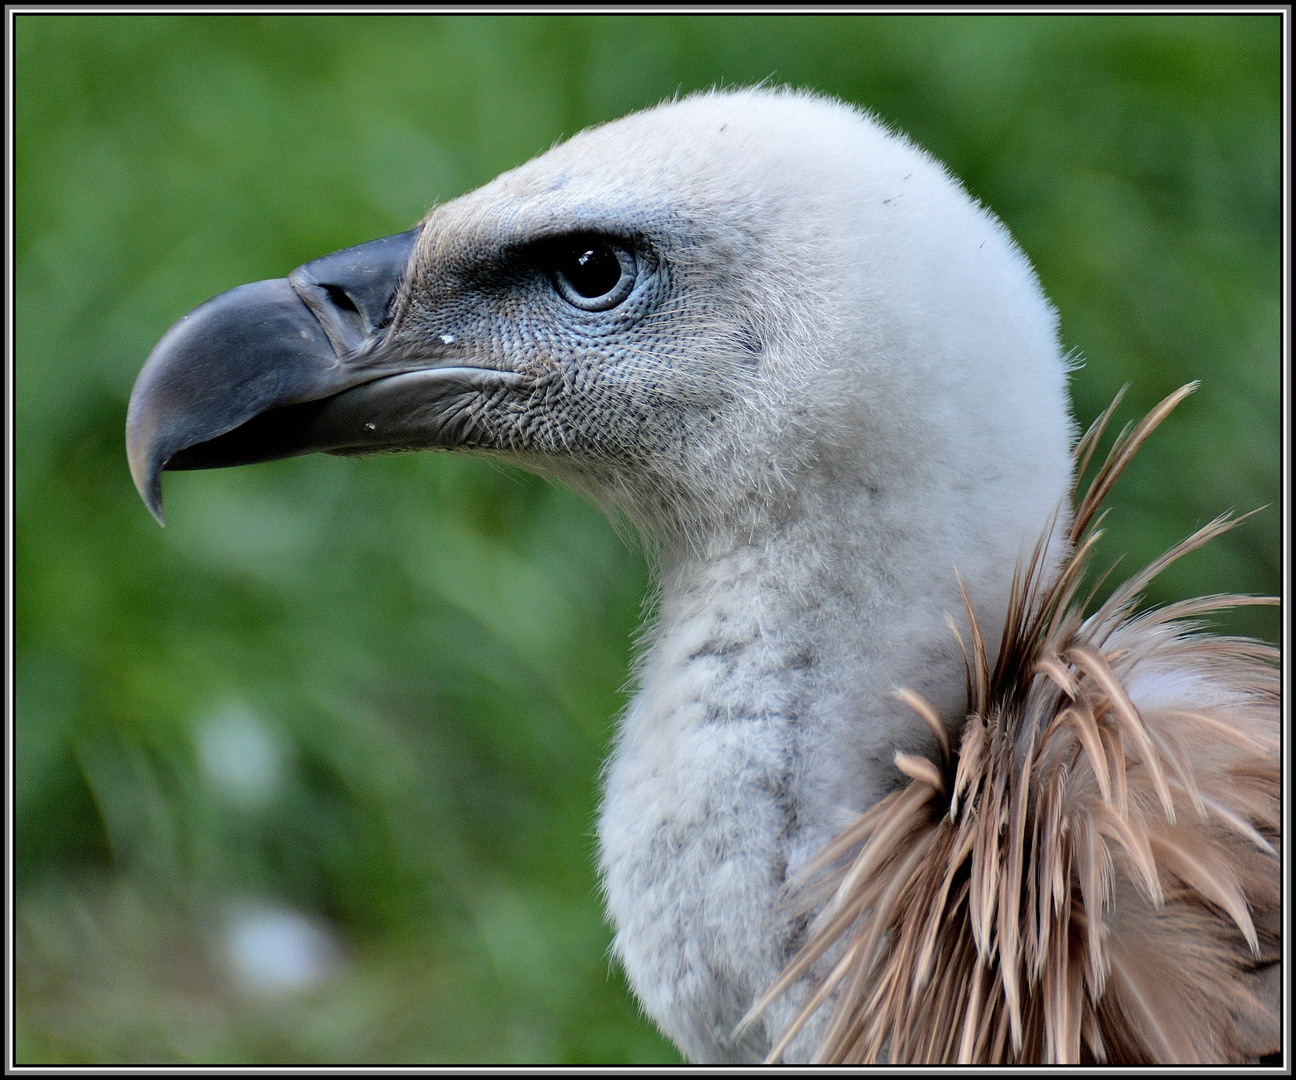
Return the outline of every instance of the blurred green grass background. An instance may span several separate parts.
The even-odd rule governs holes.
[[[1115,492],[1105,553],[1132,570],[1223,509],[1271,508],[1165,575],[1152,600],[1216,591],[1277,592],[1280,582],[1280,20],[1278,16],[430,17],[72,16],[15,16],[16,479],[15,484],[17,1058],[18,1062],[666,1062],[679,1058],[638,1011],[607,951],[593,865],[598,772],[623,696],[647,569],[597,512],[563,489],[471,459],[425,454],[353,460],[320,457],[167,479],[168,529],[158,530],[133,491],[123,453],[123,414],[135,373],[163,330],[206,297],[354,243],[409,228],[431,204],[467,191],[577,130],[690,89],[768,80],[815,88],[867,106],[926,146],[1002,217],[1032,259],[1060,312],[1063,339],[1086,363],[1073,378],[1077,416],[1086,425],[1126,381],[1128,420],[1189,378],[1203,386],[1158,433]],[[1250,609],[1226,625],[1276,640],[1278,615]]]

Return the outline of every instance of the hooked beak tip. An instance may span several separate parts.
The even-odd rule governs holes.
[[[136,490],[158,524],[165,527],[162,505],[161,475],[165,462],[156,460],[155,455],[149,452],[148,440],[139,439],[128,424],[127,445],[127,455],[130,471]]]
[[[155,484],[154,489],[149,495],[144,497],[144,501],[150,512],[160,526],[165,528],[166,524],[162,507],[160,484],[160,478],[159,482]]]

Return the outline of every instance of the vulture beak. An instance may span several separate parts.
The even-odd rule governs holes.
[[[254,463],[321,451],[361,452],[440,443],[456,445],[454,426],[464,395],[476,393],[487,378],[507,381],[510,373],[458,365],[446,347],[436,346],[403,356],[384,346],[393,305],[421,228],[332,253],[295,269],[288,277],[239,286],[207,301],[174,324],[151,352],[136,381],[128,408],[125,445],[136,490],[162,524],[161,473],[165,470],[200,469]]]

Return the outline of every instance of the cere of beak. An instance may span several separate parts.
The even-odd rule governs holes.
[[[316,401],[412,367],[365,363],[365,354],[379,338],[419,233],[417,229],[336,252],[300,267],[290,277],[241,285],[204,303],[174,324],[152,351],[138,377],[128,407],[126,430],[127,455],[136,489],[161,524],[161,474],[164,469],[239,464],[331,448],[326,445],[300,445],[293,438],[272,436],[273,425],[263,424],[258,440],[226,440],[223,454],[181,454],[234,431],[270,410]]]

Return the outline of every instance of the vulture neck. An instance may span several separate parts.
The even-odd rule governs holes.
[[[929,732],[891,692],[906,685],[923,694],[948,717],[963,714],[965,685],[962,653],[943,616],[962,607],[953,571],[962,554],[951,547],[960,531],[940,516],[940,501],[915,491],[893,497],[860,484],[742,535],[714,536],[703,554],[667,549],[660,563],[661,606],[640,666],[641,687],[625,716],[609,766],[600,835],[605,888],[617,935],[615,947],[647,1009],[692,1059],[707,1062],[759,1060],[769,1048],[758,1031],[742,1046],[729,1041],[734,1026],[789,958],[802,931],[778,911],[786,878],[859,812],[878,800],[903,779],[893,764],[894,749],[928,750]],[[1001,611],[1008,584],[973,580]]]

